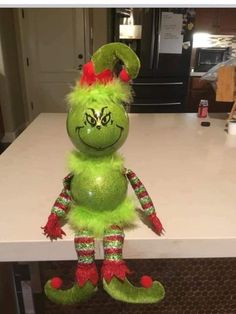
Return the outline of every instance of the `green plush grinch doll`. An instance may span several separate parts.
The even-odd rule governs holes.
[[[61,238],[65,234],[61,228],[61,221],[66,219],[75,232],[74,244],[78,257],[78,264],[75,276],[75,282],[71,289],[61,290],[62,280],[56,277],[48,281],[45,286],[45,292],[49,299],[56,303],[63,304],[74,304],[90,298],[96,291],[99,278],[94,258],[96,237],[103,239],[104,257],[101,273],[104,289],[109,295],[118,300],[131,303],[155,303],[164,298],[164,287],[158,282],[153,280],[148,276],[141,276],[141,287],[135,287],[126,278],[131,273],[122,257],[122,253],[124,237],[124,227],[134,222],[136,218],[135,205],[131,197],[127,197],[127,186],[129,180],[139,200],[144,213],[152,223],[155,231],[160,235],[164,230],[156,214],[153,204],[144,186],[134,172],[124,167],[123,159],[117,152],[127,138],[129,126],[128,116],[122,104],[132,102],[132,92],[129,81],[137,76],[140,66],[139,60],[135,53],[126,45],[119,43],[112,43],[103,46],[94,54],[90,62],[84,65],[80,80],[68,97],[70,108],[67,119],[67,131],[76,149],[71,154],[69,160],[70,173],[64,180],[64,187],[53,207],[47,223],[43,228],[44,234],[53,239]],[[118,75],[113,74],[117,61],[122,61],[124,66]]]

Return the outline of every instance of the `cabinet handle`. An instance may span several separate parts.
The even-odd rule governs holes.
[[[169,106],[180,105],[183,103],[179,102],[165,102],[167,103],[162,103],[148,104],[144,103],[140,104],[134,104],[130,106],[144,106],[142,105],[147,106],[161,106],[159,105]]]
[[[159,82],[161,83],[157,82],[132,82],[131,85],[134,85],[147,86],[145,85],[149,86],[147,85],[159,86],[163,86],[168,85],[166,86],[175,85],[183,85],[183,82]]]

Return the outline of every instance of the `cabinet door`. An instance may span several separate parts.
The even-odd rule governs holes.
[[[231,34],[236,34],[236,9],[232,8],[227,8],[223,9],[222,7],[219,12],[219,19],[218,23],[220,28],[220,34],[226,34],[224,35]]]
[[[219,9],[215,8],[199,8],[201,9],[196,9],[195,27],[194,31],[197,32],[205,32],[213,34],[218,34],[219,31],[218,18]]]

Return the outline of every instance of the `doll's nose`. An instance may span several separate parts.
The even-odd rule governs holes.
[[[101,125],[97,125],[96,127],[99,131],[101,129]]]

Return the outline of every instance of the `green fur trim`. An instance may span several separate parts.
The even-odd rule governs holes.
[[[100,73],[106,69],[110,69],[112,72],[116,63],[120,60],[124,63],[125,68],[131,78],[137,77],[140,67],[140,60],[132,49],[128,46],[122,43],[111,43],[104,45],[97,50],[92,56],[92,60],[95,66],[96,73]]]
[[[69,170],[75,174],[80,174],[84,169],[88,169],[91,172],[96,172],[98,168],[101,169],[101,167],[107,168],[109,165],[113,170],[118,170],[122,172],[124,168],[123,164],[124,160],[122,156],[118,153],[110,155],[99,157],[92,157],[84,154],[75,150],[69,154],[68,159],[68,166]]]
[[[48,298],[53,302],[57,304],[67,305],[71,305],[76,304],[80,302],[86,301],[88,299],[97,291],[97,287],[94,287],[92,283],[88,280],[83,287],[78,287],[80,286],[76,283],[74,284],[72,288],[65,290],[59,289],[55,289],[51,286],[50,281],[50,280],[45,284],[44,291],[45,293]]]
[[[148,288],[138,287],[133,286],[126,278],[123,282],[115,277],[113,277],[109,284],[103,278],[103,283],[104,289],[107,293],[115,299],[121,301],[129,303],[137,303],[141,304],[156,303],[162,300],[165,295],[165,291],[163,285],[157,281],[154,281],[152,287]]]
[[[77,85],[73,90],[67,97],[68,102],[71,107],[75,107],[77,106],[90,104],[93,102],[100,102],[104,103],[104,107],[108,103],[113,102],[117,104],[128,103],[132,102],[133,97],[132,96],[132,90],[129,84],[121,82],[119,79],[113,79],[112,81],[106,84],[101,84],[97,83],[90,86],[86,85]]]
[[[81,206],[77,205],[73,205],[69,212],[67,216],[68,222],[72,228],[76,230],[81,229],[87,229],[92,232],[94,236],[101,237],[103,236],[105,229],[109,228],[112,225],[118,225],[119,227],[123,227],[130,224],[135,221],[137,216],[133,200],[127,197],[118,207],[111,211],[99,211],[95,212],[94,210],[90,210]]]

